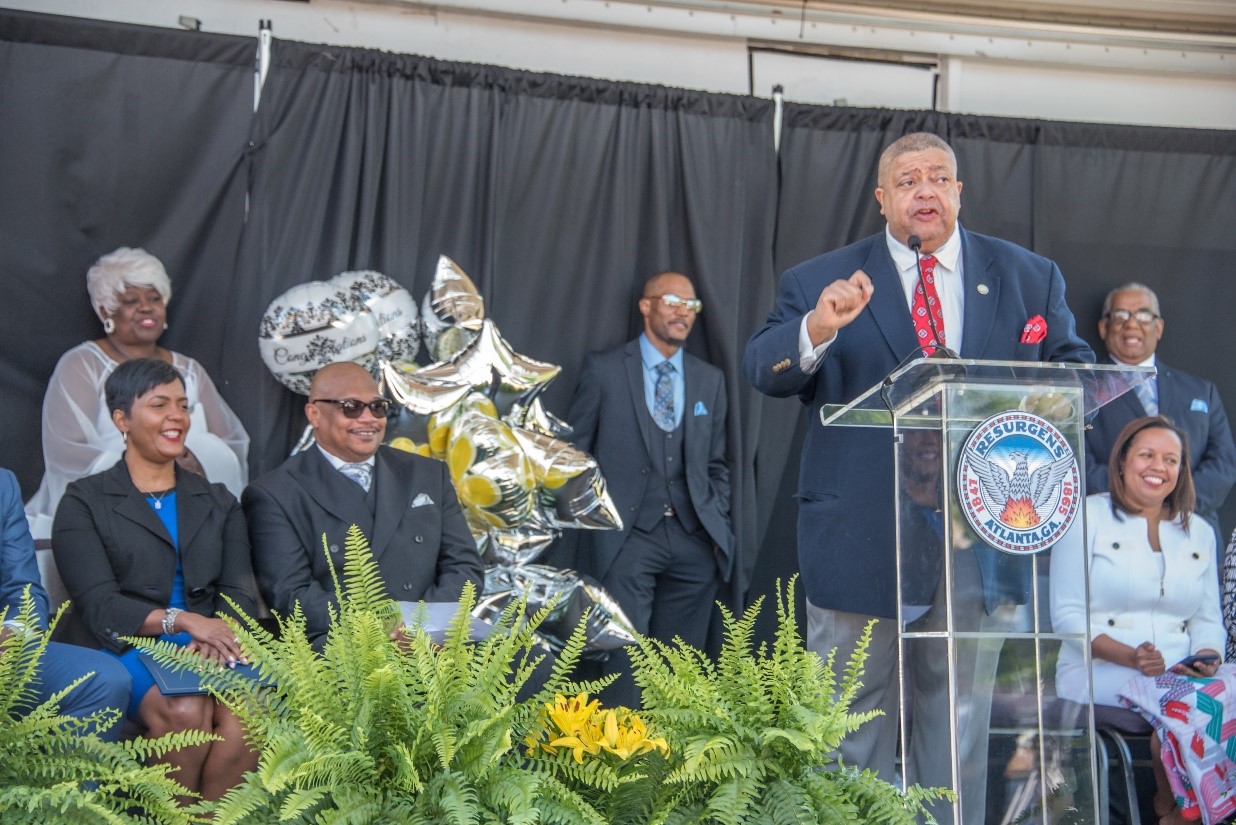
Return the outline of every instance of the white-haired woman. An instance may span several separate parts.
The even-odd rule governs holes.
[[[102,393],[106,379],[120,363],[149,356],[169,362],[184,376],[193,422],[182,466],[203,472],[210,481],[223,484],[238,497],[247,483],[247,455],[249,439],[243,425],[218,392],[204,368],[195,359],[159,346],[158,340],[167,328],[166,312],[171,296],[171,282],[160,260],[143,250],[122,247],[99,258],[87,273],[87,287],[94,309],[102,323],[104,336],[78,345],[61,356],[49,382],[42,409],[42,438],[45,472],[41,485],[25,507],[34,538],[49,538],[56,508],[68,483],[114,466],[125,449],[119,431],[113,425]]]

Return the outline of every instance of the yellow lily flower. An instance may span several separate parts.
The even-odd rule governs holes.
[[[577,735],[588,723],[591,717],[600,705],[599,700],[595,699],[588,701],[587,693],[581,693],[569,699],[561,695],[557,695],[554,703],[545,705],[546,714],[560,732],[568,736]]]

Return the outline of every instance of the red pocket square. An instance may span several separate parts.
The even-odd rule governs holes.
[[[1040,315],[1035,315],[1027,320],[1024,326],[1020,342],[1024,344],[1036,344],[1041,342],[1045,339],[1047,332],[1047,324],[1044,318]]]

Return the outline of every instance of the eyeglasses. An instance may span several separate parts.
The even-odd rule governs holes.
[[[1104,317],[1119,325],[1127,324],[1130,319],[1136,320],[1140,325],[1147,326],[1162,317],[1148,310],[1143,309],[1133,312],[1122,309],[1118,309],[1107,312]]]
[[[671,293],[659,296],[645,296],[650,300],[659,300],[666,306],[673,310],[684,308],[689,311],[697,314],[701,312],[703,305],[701,299],[687,299]]]
[[[345,399],[341,400],[331,399],[311,399],[310,403],[325,403],[338,405],[346,418],[355,419],[360,417],[364,409],[368,408],[374,417],[381,419],[386,418],[392,405],[390,401],[384,398],[380,398],[367,403],[356,399]]]

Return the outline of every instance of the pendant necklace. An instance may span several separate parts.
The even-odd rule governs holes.
[[[156,494],[152,492],[143,494],[149,499],[147,500],[154,499],[150,502],[156,510],[162,510],[162,500],[172,491],[169,489],[160,492]]]

